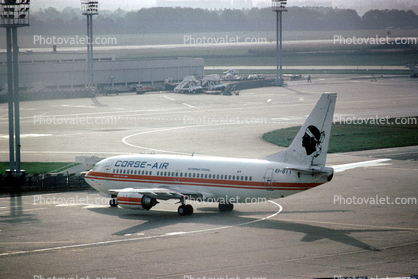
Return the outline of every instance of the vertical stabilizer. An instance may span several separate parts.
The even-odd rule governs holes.
[[[268,156],[262,159],[273,161],[277,161],[308,166],[323,166],[325,165],[330,136],[333,117],[337,94],[335,93],[324,93],[321,97],[289,147],[285,150]]]

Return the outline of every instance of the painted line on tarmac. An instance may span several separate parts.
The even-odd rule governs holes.
[[[186,232],[176,232],[166,233],[159,235],[145,237],[141,237],[125,239],[95,242],[79,244],[69,245],[54,247],[45,248],[30,250],[17,251],[13,252],[8,252],[0,254],[0,257],[8,256],[12,256],[33,253],[45,252],[59,250],[86,247],[105,245],[117,243],[137,241],[149,239],[165,238],[166,237],[182,235],[202,233],[227,229],[236,227],[243,226],[254,223],[263,221],[274,217],[280,213],[284,209],[281,205],[273,201],[269,200],[269,202],[279,207],[279,210],[272,214],[268,216],[239,224],[213,228],[207,229],[197,230]]]
[[[174,101],[176,100],[167,96],[163,96],[163,97],[173,101]]]
[[[194,106],[190,105],[186,103],[182,103],[182,104],[191,108],[197,108]]]
[[[123,138],[122,141],[125,144],[129,146],[141,149],[149,150],[159,152],[174,154],[185,155],[190,155],[190,153],[180,152],[165,150],[158,149],[146,147],[141,146],[132,144],[127,142],[127,139],[140,135],[152,133],[155,133],[169,131],[182,129],[193,128],[204,127],[209,125],[190,125],[188,126],[183,126],[167,128],[150,130],[150,131],[141,132],[129,135]],[[220,125],[231,125],[230,123],[226,123],[224,124],[215,124],[211,126]]]

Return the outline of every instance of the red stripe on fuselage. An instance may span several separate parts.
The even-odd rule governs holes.
[[[293,191],[297,190],[301,191],[313,188],[323,183],[300,183],[278,182],[272,182],[270,183],[254,181],[228,180],[196,178],[177,177],[155,176],[134,175],[106,173],[100,172],[89,172],[85,177],[89,179],[106,180],[114,182],[131,182],[138,183],[161,184],[174,184],[192,186],[201,186],[225,188],[243,189],[262,190],[266,190],[266,188],[270,190],[289,190]]]
[[[142,198],[123,197],[118,197],[117,199],[119,204],[132,205],[142,205]]]

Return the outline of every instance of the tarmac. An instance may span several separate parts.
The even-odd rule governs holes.
[[[175,201],[164,201],[148,212],[109,207],[107,201],[93,191],[56,193],[36,193],[0,197],[0,278],[198,278],[336,278],[352,276],[365,276],[381,278],[418,274],[418,190],[416,186],[418,150],[416,146],[328,155],[328,166],[385,158],[392,159],[373,167],[352,169],[335,174],[331,182],[302,193],[274,201],[256,201],[252,204],[236,205],[233,212],[219,213],[216,204],[193,204],[195,211],[192,216],[179,217]],[[312,82],[288,81],[287,86],[244,90],[238,96],[188,95],[160,92],[142,95],[124,94],[96,98],[98,102],[86,99],[21,102],[22,161],[56,161],[73,162],[76,156],[96,155],[102,157],[123,154],[151,152],[200,156],[259,158],[277,152],[280,148],[262,141],[261,134],[275,129],[302,124],[323,92],[338,92],[334,122],[398,117],[402,121],[418,114],[417,78],[358,79],[353,76],[312,75]],[[0,104],[0,160],[8,161],[7,104]]]

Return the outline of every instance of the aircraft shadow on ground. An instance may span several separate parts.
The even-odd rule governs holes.
[[[197,224],[208,225],[221,228],[227,226],[246,227],[264,229],[272,229],[285,232],[286,231],[304,234],[300,241],[303,242],[313,242],[325,239],[366,250],[373,251],[380,251],[380,250],[349,235],[353,233],[366,233],[379,232],[400,231],[397,229],[336,229],[327,227],[305,224],[301,222],[281,221],[279,214],[273,218],[260,221],[255,221],[270,215],[275,212],[270,211],[262,212],[248,212],[235,210],[231,212],[219,212],[217,208],[201,208],[191,216],[186,216],[180,217],[176,212],[152,210],[150,211],[141,211],[127,210],[119,208],[91,208],[90,210],[97,213],[114,216],[123,219],[128,219],[141,221],[142,223],[113,233],[113,235],[119,235],[134,234],[171,226],[182,224],[186,225],[191,224],[196,224],[192,230],[197,231],[201,229]],[[316,211],[311,213],[330,213],[326,210],[324,211]],[[310,213],[308,212],[291,212],[294,213]]]

